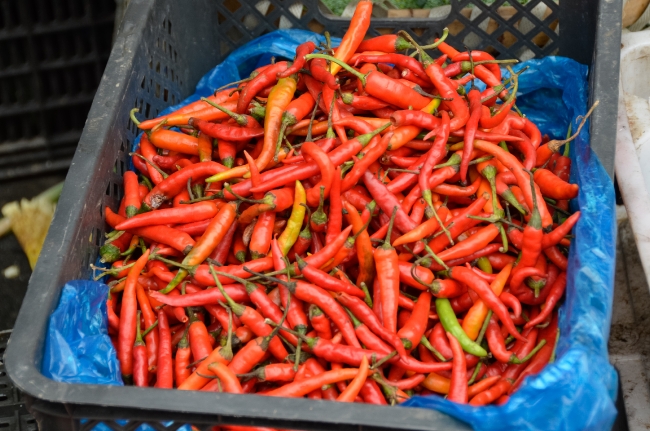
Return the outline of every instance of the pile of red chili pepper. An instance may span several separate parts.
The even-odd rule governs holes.
[[[339,47],[306,42],[298,47],[294,61],[278,61],[255,70],[250,77],[162,117],[135,123],[144,131],[133,159],[136,171],[124,174],[124,197],[117,213],[106,208],[106,221],[114,230],[101,250],[103,262],[111,262],[108,304],[109,325],[125,382],[144,386],[386,404],[400,403],[411,396],[437,394],[455,402],[476,405],[505,403],[526,377],[540,372],[553,359],[558,333],[558,304],[565,292],[569,235],[581,213],[568,213],[568,201],[577,196],[579,186],[568,183],[571,163],[565,152],[570,140],[550,141],[516,108],[517,73],[504,80],[499,62],[484,51],[459,52],[444,42],[445,34],[430,46],[418,46],[407,33],[365,39],[373,3],[361,0]],[[483,92],[474,85],[478,79],[487,86]],[[443,55],[430,57],[436,48]]]

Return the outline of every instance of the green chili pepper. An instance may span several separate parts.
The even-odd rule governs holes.
[[[487,351],[469,338],[460,325],[448,299],[444,298],[438,298],[436,301],[436,309],[444,330],[452,334],[459,342],[465,352],[481,357],[487,356]]]

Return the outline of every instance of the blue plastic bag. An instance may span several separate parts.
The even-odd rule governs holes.
[[[401,406],[431,408],[442,411],[469,423],[477,430],[513,429],[522,430],[601,430],[610,429],[616,414],[614,403],[616,394],[617,376],[607,357],[607,343],[611,318],[615,253],[614,195],[612,182],[589,146],[588,125],[571,145],[571,156],[573,161],[572,180],[580,185],[579,197],[571,202],[572,210],[581,209],[582,215],[577,225],[569,259],[566,299],[560,310],[560,339],[557,349],[557,360],[538,375],[528,379],[504,406],[475,408],[449,402],[438,396],[414,397]],[[106,332],[104,300],[107,288],[99,283],[83,282],[101,287],[71,290],[65,289],[59,306],[51,319],[42,373],[57,380],[71,382],[98,383],[102,379],[119,385],[119,365],[112,347],[100,342],[96,353],[87,348],[91,361],[74,360],[74,366],[62,367],[58,361],[68,361],[67,354],[76,339],[93,334],[100,339],[102,334],[110,346]],[[563,138],[570,123],[587,111],[587,67],[565,58],[550,57],[518,64],[514,69],[529,68],[520,75],[517,105],[545,133],[554,138]],[[258,66],[269,63],[271,57],[292,58],[298,45],[308,39],[318,42],[325,40],[320,36],[303,30],[284,30],[267,34],[235,51],[223,62],[203,77],[197,86],[196,93],[178,105],[164,110],[163,114],[211,93],[216,88],[247,75]],[[75,331],[65,330],[67,323],[61,316],[70,316],[71,321],[82,321],[91,309],[104,314],[103,323],[93,319],[88,332],[81,326]]]
[[[75,280],[67,283],[63,288],[59,304],[50,317],[46,340],[42,367],[42,371],[45,376],[57,381],[72,383],[123,385],[120,374],[120,369],[114,348],[108,335],[106,300],[109,289],[107,285],[98,282],[82,280]]]

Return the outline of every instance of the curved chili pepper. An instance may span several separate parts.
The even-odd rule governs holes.
[[[279,186],[291,183],[296,180],[303,180],[318,174],[319,170],[318,166],[314,161],[310,163],[291,165],[268,172],[262,173],[260,178],[265,186],[258,188],[251,188],[249,180],[233,185],[232,191],[240,195],[246,195],[252,192],[260,192],[274,189]],[[389,126],[385,125],[380,128],[375,130],[370,133],[358,136],[350,140],[331,151],[328,155],[333,164],[337,166],[350,159],[369,143],[372,138]],[[227,199],[234,199],[234,195],[223,193]],[[205,180],[208,182],[219,181],[212,177]]]
[[[306,62],[305,55],[312,53],[315,50],[316,46],[312,41],[308,41],[299,45],[296,49],[296,55],[293,64],[285,70],[278,73],[277,76],[279,78],[284,78],[299,72],[304,66]]]
[[[363,158],[360,160],[355,160],[354,166],[341,182],[341,190],[345,192],[354,186],[361,178],[371,165],[383,155],[387,148],[392,135],[390,132],[379,139],[375,138],[370,142],[369,146],[364,149]]]
[[[249,128],[229,125],[227,124],[217,124],[194,118],[190,118],[189,123],[190,125],[198,129],[203,133],[212,138],[220,140],[225,140],[229,142],[235,142],[248,141],[254,138],[260,137],[265,135],[265,130],[259,127],[255,128]],[[198,155],[198,143],[196,154]]]
[[[285,60],[271,65],[257,75],[250,81],[246,85],[241,92],[237,105],[236,113],[242,114],[246,112],[250,103],[257,94],[263,89],[276,82],[278,78],[277,75],[288,68],[288,64]]]
[[[360,392],[362,388],[365,383],[368,373],[369,367],[369,362],[367,356],[364,356],[360,364],[357,374],[347,387],[339,396],[336,400],[342,402],[354,402],[355,399]]]
[[[489,309],[482,299],[478,299],[468,311],[463,320],[462,327],[470,339],[476,340],[480,330],[483,325],[487,315],[488,315]],[[490,287],[496,296],[500,296],[510,275],[512,264],[507,264],[500,272],[495,280],[490,285]]]
[[[402,343],[395,333],[391,332],[383,326],[378,317],[368,305],[361,299],[342,293],[337,293],[335,297],[340,303],[350,310],[353,315],[367,326],[372,332],[376,334],[392,346],[398,353],[402,357],[407,357],[406,352]]]
[[[298,256],[296,256],[299,268],[301,272],[308,281],[315,284],[324,289],[334,292],[342,292],[361,298],[365,298],[365,294],[362,290],[351,284],[334,277],[308,264]]]
[[[439,258],[444,261],[448,261],[452,259],[457,259],[465,257],[486,246],[499,235],[499,229],[495,224],[491,224],[482,228],[477,232],[466,239],[458,243],[452,247],[443,251],[438,254]]]
[[[535,182],[539,187],[543,195],[547,196],[553,199],[562,200],[566,200],[576,198],[580,187],[576,184],[571,184],[563,180],[552,172],[546,169],[536,169],[534,173]]]
[[[442,325],[446,331],[451,333],[461,345],[463,350],[476,356],[481,357],[487,356],[487,352],[481,346],[477,344],[467,336],[460,325],[456,317],[448,299],[443,298],[439,298],[435,300],[436,305],[436,309]]]
[[[311,207],[318,205],[319,199],[319,191],[321,186],[324,187],[324,197],[327,198],[330,192],[331,186],[335,172],[335,168],[331,160],[325,152],[313,142],[305,142],[301,148],[302,153],[308,156],[318,164],[321,176],[321,180],[312,188],[308,190],[306,196],[307,202]]]
[[[510,317],[506,308],[490,288],[488,284],[477,276],[473,270],[458,266],[450,269],[449,274],[450,277],[465,284],[471,289],[476,292],[489,308],[494,312],[511,335],[518,340],[524,340],[515,327]]]
[[[190,252],[186,255],[182,262],[183,267],[180,268],[177,274],[165,289],[161,290],[160,293],[165,294],[172,290],[189,274],[188,267],[198,265],[204,261],[212,252],[220,241],[224,238],[226,233],[235,219],[236,213],[235,206],[230,204],[222,206],[207,228],[205,232],[197,242]]]
[[[418,345],[423,336],[427,326],[432,295],[428,292],[425,291],[421,293],[409,318],[396,334],[403,342],[406,348],[410,350],[415,349]]]
[[[401,232],[408,232],[416,228],[417,224],[411,220],[407,214],[402,210],[399,202],[393,193],[389,192],[385,185],[378,180],[374,175],[367,171],[363,174],[363,180],[368,190],[375,200],[380,209],[387,214],[389,214],[396,210],[395,221],[395,227]]]
[[[159,183],[148,193],[143,200],[143,205],[146,205],[145,209],[156,209],[165,201],[171,199],[182,191],[186,189],[188,180],[197,182],[208,176],[213,175],[216,173],[225,171],[225,167],[217,162],[200,162],[187,167],[175,172]]]
[[[421,78],[428,79],[425,71],[421,64],[415,59],[409,56],[400,54],[362,54],[357,56],[352,64],[354,67],[360,63],[386,63],[401,67],[406,68],[413,72]]]
[[[187,124],[187,114],[200,111],[205,110],[205,104],[202,100],[198,100],[182,107],[169,114],[152,119],[143,121],[139,124],[137,124],[140,129],[145,130],[151,129],[159,124],[164,120],[168,121],[164,124],[177,125]],[[232,93],[232,89],[225,89],[206,98],[214,103],[221,104],[230,103],[236,101],[239,97],[239,92]]]
[[[217,207],[213,202],[197,202],[196,204],[174,208],[161,209],[156,211],[138,214],[127,220],[118,224],[114,229],[121,230],[127,230],[154,225],[164,225],[180,223],[189,223],[209,219],[215,216],[218,212]]]
[[[543,309],[537,317],[526,323],[525,328],[530,328],[544,322],[551,314],[556,304],[560,300],[564,293],[566,286],[567,279],[566,272],[562,272],[555,281],[551,289],[547,298]]]
[[[198,147],[198,140],[196,137],[165,129],[160,129],[150,133],[148,138],[151,143],[158,148],[175,151],[186,154],[197,155],[199,154]],[[200,122],[204,120],[196,120]]]
[[[315,58],[310,60],[310,71],[313,78],[323,83],[332,90],[336,90],[340,87],[334,75],[328,70],[327,61],[321,58]],[[325,107],[327,104],[325,102]]]
[[[467,404],[468,400],[467,373],[465,357],[460,342],[449,332],[447,334],[453,353],[453,366],[449,390],[447,396],[448,400],[463,404]]]

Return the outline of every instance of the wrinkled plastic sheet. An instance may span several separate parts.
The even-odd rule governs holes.
[[[574,230],[575,235],[569,257],[566,299],[560,310],[560,337],[557,349],[557,360],[538,375],[529,377],[504,406],[474,407],[452,403],[438,396],[414,397],[401,406],[436,409],[468,423],[478,430],[605,430],[611,428],[616,414],[614,405],[618,376],[608,361],[607,344],[611,319],[615,254],[615,225],[613,184],[589,145],[588,124],[571,145],[572,168],[571,181],[580,184],[579,196],[571,202],[572,210],[581,209],[582,215]],[[43,363],[43,373],[56,380],[73,383],[121,384],[118,362],[108,336],[104,299],[108,288],[101,283],[85,282],[70,282],[64,289],[59,306],[51,317]],[[549,57],[541,60],[530,60],[514,67],[515,71],[528,67],[519,77],[518,107],[551,138],[564,138],[570,123],[577,129],[577,117],[586,113],[588,96],[587,67],[565,58]],[[221,64],[204,76],[197,86],[196,93],[178,105],[167,109],[163,114],[211,93],[216,88],[246,76],[254,69],[271,61],[271,57],[292,59],[298,44],[308,39],[320,43],[323,38],[310,32],[299,30],[284,30],[267,34],[235,51]]]

